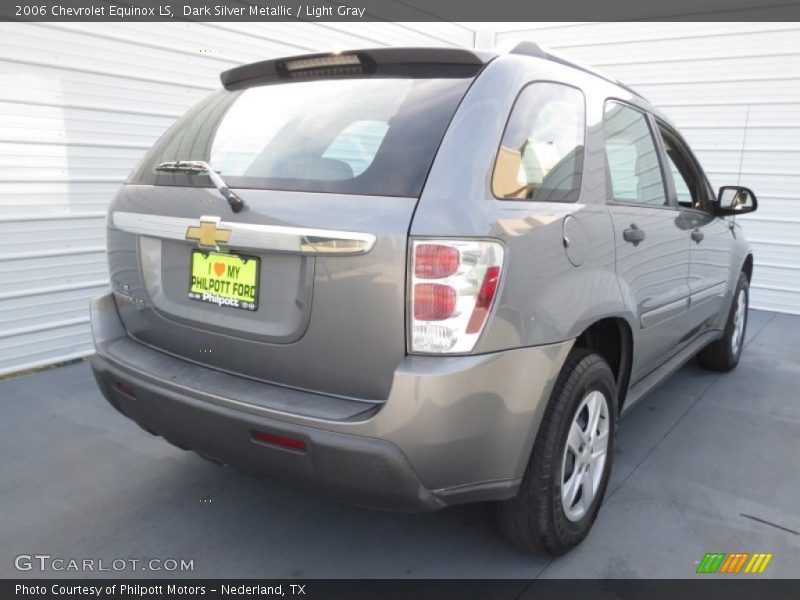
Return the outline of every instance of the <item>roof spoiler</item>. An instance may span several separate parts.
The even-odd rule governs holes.
[[[572,61],[561,55],[530,41],[522,41],[513,48],[510,53],[520,55],[531,56],[554,62],[577,69],[596,76],[608,82],[618,86],[624,89],[630,93],[646,101],[645,97],[634,89],[611,77],[587,65]]]
[[[459,77],[474,76],[495,55],[458,48],[380,48],[368,50],[357,50],[334,53],[309,54],[268,60],[247,64],[222,72],[219,79],[226,89],[236,89],[270,81],[338,77],[355,77],[374,74],[384,74],[390,76],[418,76]]]

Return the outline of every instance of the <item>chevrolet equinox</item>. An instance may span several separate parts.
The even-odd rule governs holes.
[[[723,186],[716,194],[686,142],[671,121],[631,88],[526,41],[504,55],[457,49],[381,49],[301,56],[246,64],[221,73],[222,86],[173,124],[138,164],[109,208],[107,230],[111,291],[92,301],[93,369],[102,393],[119,412],[175,445],[244,471],[302,483],[336,500],[390,510],[425,511],[468,502],[494,501],[500,526],[511,541],[526,550],[557,556],[585,538],[599,510],[608,483],[619,416],[694,355],[705,368],[724,372],[737,366],[744,342],[753,257],[735,216],[756,210],[756,196],[744,186]]]

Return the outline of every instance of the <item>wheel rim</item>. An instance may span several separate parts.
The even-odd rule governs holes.
[[[608,400],[602,392],[594,390],[588,393],[582,400],[573,418],[568,434],[562,463],[561,482],[561,497],[563,510],[567,518],[572,521],[578,521],[586,514],[592,505],[603,479],[607,457],[610,426]]]
[[[741,289],[738,294],[736,299],[736,303],[733,321],[733,326],[731,338],[731,350],[734,355],[738,353],[742,341],[745,325],[746,312],[747,306],[745,289]]]

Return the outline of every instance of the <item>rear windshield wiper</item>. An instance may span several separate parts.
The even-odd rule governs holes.
[[[222,196],[226,199],[234,213],[238,213],[242,210],[244,203],[228,186],[219,174],[219,172],[206,162],[194,161],[180,161],[164,162],[155,167],[155,171],[170,172],[201,173],[206,173]]]

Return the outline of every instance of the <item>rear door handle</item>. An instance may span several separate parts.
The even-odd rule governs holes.
[[[704,236],[703,232],[698,229],[694,229],[691,234],[691,239],[699,244],[704,238]]]
[[[638,226],[634,223],[632,223],[629,229],[625,229],[623,232],[623,236],[624,240],[631,243],[636,246],[645,239],[646,235],[644,230],[638,228]]]

